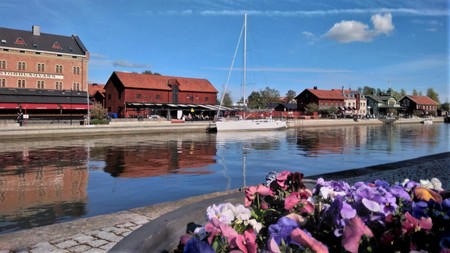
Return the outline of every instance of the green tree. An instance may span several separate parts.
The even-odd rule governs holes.
[[[413,89],[412,94],[412,96],[418,96],[418,91],[415,89]]]
[[[162,75],[160,73],[149,71],[151,70],[146,70],[141,73],[143,74],[158,75]]]
[[[376,95],[376,89],[368,86],[364,86],[362,89],[362,94],[367,95]]]
[[[444,103],[440,105],[440,109],[444,111],[448,111],[446,112],[450,111],[450,105],[447,101],[446,103]]]
[[[109,124],[109,122],[107,119],[107,110],[99,103],[94,103],[90,108],[90,115],[91,119],[90,123],[94,125],[101,124]]]
[[[226,92],[224,94],[222,105],[226,107],[232,107],[233,105],[233,103],[230,93]]]
[[[310,103],[306,105],[307,112],[310,114],[315,113],[313,112],[318,112],[319,110],[319,106],[315,103]]]
[[[264,103],[265,104],[277,102],[279,102],[279,100],[280,94],[278,90],[269,88],[270,87],[266,87],[264,90],[260,91],[262,99],[263,99]]]
[[[260,92],[255,92],[255,91],[251,93],[248,98],[248,106],[253,109],[258,109],[265,108],[264,100],[263,99]]]
[[[433,88],[428,88],[427,91],[427,93],[426,93],[428,97],[435,101],[435,102],[440,103],[439,96],[440,95],[436,92],[435,92]]]
[[[293,101],[296,96],[296,92],[292,90],[289,90],[286,94],[287,101],[285,102],[290,103],[292,102],[290,101]]]

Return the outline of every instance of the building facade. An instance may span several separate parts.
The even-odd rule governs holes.
[[[119,72],[112,73],[105,86],[105,106],[108,112],[118,117],[146,117],[150,115],[157,114],[169,118],[181,118],[179,111],[187,111],[187,114],[195,114],[216,109],[218,91],[214,87],[208,80],[204,79],[143,74]]]
[[[438,103],[430,98],[426,96],[412,96],[406,95],[399,100],[399,102],[402,108],[402,112],[406,114],[407,115],[413,115],[417,114],[426,115],[431,115],[435,116],[437,115]],[[421,115],[417,115],[415,116],[419,116]]]
[[[0,89],[4,89],[13,90],[18,96],[14,98],[25,100],[9,101],[9,103],[15,104],[13,108],[2,108],[13,110],[17,109],[21,110],[26,103],[26,95],[34,92],[44,91],[51,96],[51,91],[57,91],[58,96],[64,93],[65,96],[70,96],[71,92],[80,93],[84,93],[83,97],[87,97],[88,86],[87,84],[89,53],[77,35],[68,36],[40,33],[40,26],[33,26],[31,31],[27,31],[5,28],[0,27]],[[38,109],[43,107],[36,106],[35,109],[45,114],[45,109]],[[0,103],[5,102],[4,98],[0,97]],[[72,101],[77,100],[69,97],[68,102]],[[51,97],[47,103],[53,103]],[[2,114],[1,107],[0,105],[0,114]],[[15,108],[16,104],[20,107]],[[12,99],[11,95],[8,99]]]
[[[297,103],[297,110],[303,112],[307,112],[306,106],[309,104],[313,103],[319,106],[319,110],[325,110],[331,107],[337,107],[335,108],[343,107],[345,98],[339,90],[320,90],[315,87],[312,89],[306,89],[302,92],[296,97]]]
[[[87,81],[89,54],[87,50],[77,35],[66,36],[41,33],[39,26],[33,26],[31,31],[26,31],[4,28],[0,28],[0,87],[5,88],[21,88],[67,90],[87,91]]]

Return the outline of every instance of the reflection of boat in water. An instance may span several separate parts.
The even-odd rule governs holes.
[[[236,120],[227,120],[223,119],[215,122],[216,128],[218,132],[229,131],[246,131],[269,130],[273,130],[282,129],[287,127],[286,121],[282,120],[274,119],[270,118],[262,119],[246,119],[244,114],[244,119]],[[245,92],[246,78],[246,44],[247,22],[247,13],[244,16],[243,35],[244,33],[244,46],[243,51],[244,55],[243,78],[242,86],[243,88],[244,108],[246,107],[246,96]],[[221,107],[223,102],[224,96],[222,96]],[[233,61],[234,64],[234,58]]]
[[[287,133],[286,131],[275,131],[268,130],[264,131],[259,131],[237,132],[230,132],[232,131],[224,132],[216,132],[216,143],[222,143],[233,142],[231,143],[240,142],[252,142],[257,143],[268,142],[268,140],[273,139],[277,141],[277,142],[281,139],[286,137]]]
[[[421,123],[427,125],[433,124],[433,122],[431,118],[426,118],[428,119],[424,119]]]

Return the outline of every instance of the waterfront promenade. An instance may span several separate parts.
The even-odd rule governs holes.
[[[114,248],[113,252],[130,252],[130,246],[129,242],[133,242],[133,236],[132,232],[142,227],[140,234],[145,227],[152,227],[152,222],[162,215],[175,210],[182,212],[182,207],[189,204],[199,203],[198,210],[203,211],[206,207],[200,205],[203,201],[212,198],[216,198],[221,202],[238,193],[238,189],[225,192],[221,192],[170,202],[104,215],[41,227],[0,235],[0,253],[25,252],[29,253],[46,252],[107,252]],[[372,181],[376,179],[383,179],[390,182],[401,181],[405,178],[413,180],[438,178],[442,181],[444,189],[450,189],[450,152],[438,154],[394,163],[373,166],[360,169],[322,175],[328,180],[333,179],[340,179],[352,183],[356,181]],[[319,175],[306,179],[307,185],[311,186]]]
[[[84,136],[127,134],[150,133],[189,132],[205,132],[215,125],[210,121],[188,121],[181,123],[174,123],[170,121],[137,121],[137,119],[133,121],[112,121],[109,125],[51,124],[26,124],[23,126],[13,123],[8,124],[0,123],[2,130],[0,133],[0,140],[22,138],[28,139],[33,138],[51,137]],[[356,122],[352,119],[296,119],[294,120],[288,120],[287,124],[288,128],[301,127],[338,126],[377,125],[384,124],[381,120],[375,119],[361,119]],[[418,118],[414,119],[400,119],[394,122],[394,124],[419,124],[423,119]],[[444,121],[442,117],[432,119],[434,122],[439,123]]]

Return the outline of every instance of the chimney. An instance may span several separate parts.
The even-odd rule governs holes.
[[[317,86],[314,86],[313,89],[316,90],[317,90]]]
[[[34,36],[40,36],[40,27],[35,25],[33,26],[32,27],[32,32]]]

